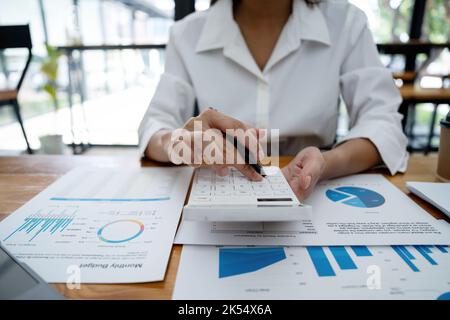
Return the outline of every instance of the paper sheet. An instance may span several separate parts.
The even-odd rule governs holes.
[[[450,183],[443,183],[421,182],[416,182],[408,181],[406,184],[407,188],[412,192],[426,201],[429,202],[440,210],[445,214],[450,217]]]
[[[294,222],[243,223],[233,222],[218,222],[214,223],[183,220],[179,228],[175,241],[184,244],[219,245],[286,245],[290,246],[307,245],[348,245],[439,244],[443,245],[450,244],[450,225],[443,220],[435,219],[417,205],[402,192],[380,175],[370,174],[361,174],[323,182],[318,184],[314,192],[306,202],[312,206],[312,214],[305,216],[303,220]]]
[[[255,299],[394,299],[450,299],[450,255],[448,246],[430,246],[318,247],[237,247],[192,246],[186,245],[183,249],[173,296],[174,299]]]
[[[76,168],[61,178],[0,223],[0,242],[21,260],[25,262],[48,282],[115,283],[147,282],[163,280],[174,236],[193,170],[189,168],[170,168],[121,169],[113,168]]]

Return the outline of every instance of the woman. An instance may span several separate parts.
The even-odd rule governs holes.
[[[280,130],[280,153],[297,155],[282,171],[300,200],[309,195],[318,181],[360,172],[383,163],[392,174],[406,169],[407,158],[406,145],[407,141],[401,130],[401,116],[397,111],[401,98],[389,72],[381,65],[364,13],[346,1],[334,0],[325,1],[303,0],[219,0],[207,11],[192,14],[173,26],[167,48],[165,70],[149,108],[142,121],[139,131],[141,152],[155,161],[170,161],[171,134],[175,128],[185,128],[192,132],[194,120],[202,121],[204,128],[217,128],[223,131],[228,128],[275,128]],[[344,99],[350,119],[350,130],[343,140],[335,143],[339,97]],[[262,178],[249,166],[236,165],[250,179],[257,180]],[[218,174],[227,175],[227,166],[217,166]],[[192,119],[196,102],[201,113]],[[330,149],[323,152],[319,149]]]

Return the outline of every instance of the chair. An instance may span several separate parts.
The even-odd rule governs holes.
[[[397,80],[403,80],[401,81],[405,84],[409,84],[414,83],[417,77],[417,73],[413,71],[404,71],[402,72],[394,72],[393,74],[393,78]]]
[[[32,51],[31,53],[32,44],[30,32],[28,25],[15,25],[13,26],[0,26],[0,50],[15,48],[26,48],[28,51],[28,55],[26,63],[15,89],[9,90],[4,90],[0,89],[0,108],[4,106],[12,106],[16,117],[21,127],[23,135],[25,139],[27,147],[27,152],[30,154],[34,153],[30,147],[24,126],[20,111],[20,106],[17,98],[24,79],[32,58]]]

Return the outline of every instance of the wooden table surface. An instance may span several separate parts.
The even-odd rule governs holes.
[[[54,156],[32,155],[33,156],[6,157],[0,157],[0,221],[29,200],[62,175],[77,166],[86,165],[134,167],[145,166],[156,166],[160,165],[149,161],[140,161],[136,158],[124,157],[61,156]],[[171,299],[182,247],[181,245],[174,245],[172,250],[168,267],[164,281],[159,282],[136,284],[81,285],[80,289],[68,290],[64,284],[54,284],[55,288],[68,298],[97,299]],[[435,174],[437,159],[436,155],[425,156],[421,155],[413,155],[410,159],[407,173],[389,176],[386,170],[377,169],[369,172],[383,173],[390,181],[404,192],[408,193],[404,182],[409,180],[420,181],[436,181]],[[411,198],[432,215],[437,218],[445,219],[450,222],[448,218],[425,202],[409,193]],[[287,164],[290,158],[284,157],[280,159],[280,166]]]

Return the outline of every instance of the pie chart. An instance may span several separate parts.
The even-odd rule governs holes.
[[[351,186],[342,186],[331,189],[327,189],[326,194],[327,198],[334,202],[342,203],[349,206],[361,208],[372,208],[382,206],[385,202],[385,198],[380,194],[372,190],[364,188]]]
[[[100,240],[107,243],[115,243],[115,244],[127,242],[132,240],[136,238],[142,234],[144,230],[144,224],[140,221],[132,219],[124,219],[110,222],[103,226],[97,231],[97,235]]]
[[[439,300],[450,300],[450,292],[447,292],[442,294],[436,299]]]

